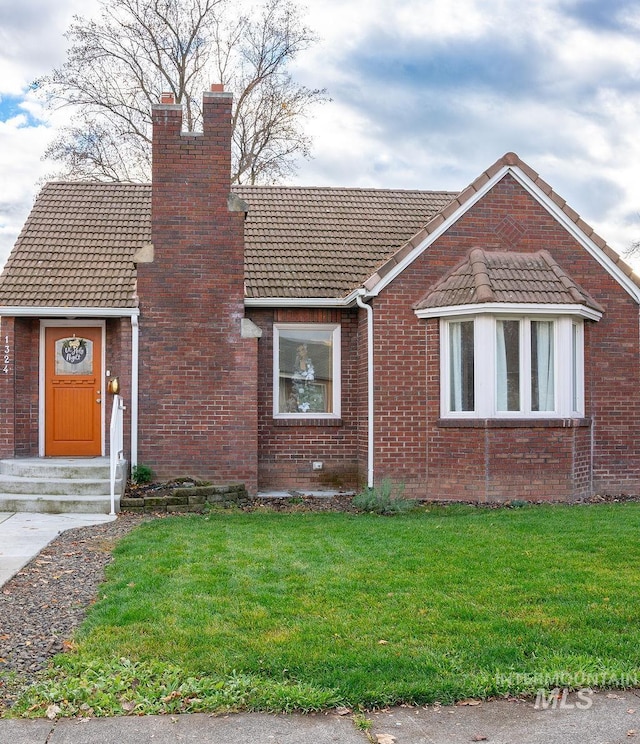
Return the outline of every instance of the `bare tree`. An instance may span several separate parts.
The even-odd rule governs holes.
[[[185,126],[192,131],[201,127],[201,95],[212,82],[221,82],[234,96],[233,181],[238,183],[275,182],[293,171],[296,156],[309,157],[310,140],[303,130],[304,118],[313,104],[328,100],[324,90],[311,90],[295,82],[288,71],[289,62],[316,40],[291,0],[267,0],[261,8],[250,15],[234,16],[234,0],[100,0],[102,8],[99,21],[76,16],[67,34],[70,46],[65,64],[37,83],[52,108],[72,107],[71,123],[62,129],[45,154],[63,164],[65,177],[102,180],[150,180],[151,106],[160,100],[161,92],[172,92],[177,103],[183,104]]]

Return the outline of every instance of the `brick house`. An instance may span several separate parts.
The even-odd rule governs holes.
[[[461,192],[230,186],[231,96],[217,89],[204,95],[204,133],[182,133],[182,108],[168,99],[154,108],[152,184],[50,182],[42,190],[0,278],[0,309],[4,362],[0,377],[0,457],[88,457],[107,453],[108,379],[117,375],[126,405],[125,449],[130,462],[148,464],[160,478],[188,474],[217,481],[243,481],[249,490],[354,488],[387,477],[404,484],[408,496],[493,501],[512,499],[571,500],[599,492],[636,492],[640,489],[639,280],[601,238],[528,166],[510,152]]]

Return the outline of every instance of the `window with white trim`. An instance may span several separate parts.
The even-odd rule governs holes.
[[[496,315],[483,315],[441,318],[441,413],[442,417],[485,418],[529,417],[534,418],[572,417],[584,415],[583,390],[583,321],[569,316],[556,317]]]
[[[340,326],[335,324],[306,324],[280,323],[274,325],[274,380],[273,384],[274,418],[340,418]]]

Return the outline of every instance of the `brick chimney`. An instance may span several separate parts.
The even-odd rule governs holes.
[[[152,219],[152,261],[137,264],[138,294],[140,301],[140,376],[139,461],[150,466],[161,477],[188,474],[214,481],[243,481],[254,492],[257,481],[257,339],[241,335],[241,322],[244,315],[244,211],[229,210],[232,128],[232,96],[217,86],[203,97],[203,133],[182,132],[182,109],[169,94],[153,110]]]

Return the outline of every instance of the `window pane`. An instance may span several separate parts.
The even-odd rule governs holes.
[[[332,377],[333,373],[333,330],[318,329],[280,329],[279,334],[279,392],[278,413],[332,413],[333,403]]]
[[[498,411],[520,411],[520,320],[498,320],[496,324],[497,341],[496,348],[496,407]]]
[[[449,323],[450,397],[450,411],[471,411],[475,410],[474,389],[474,321],[465,321],[463,322],[453,322]]]
[[[555,411],[554,378],[554,325],[552,321],[531,321],[531,411]]]

